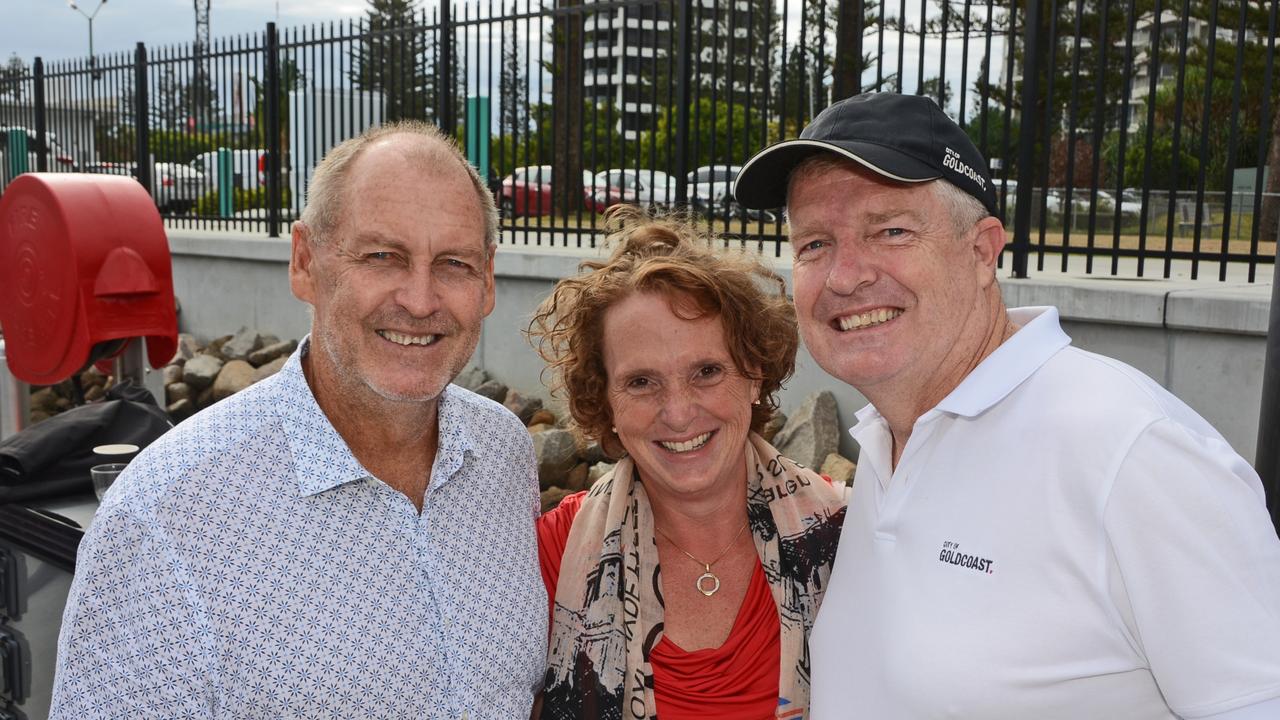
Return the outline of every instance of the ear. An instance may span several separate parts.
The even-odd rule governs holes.
[[[292,243],[289,273],[291,291],[298,299],[314,306],[316,294],[316,282],[313,273],[313,263],[315,259],[309,229],[302,221],[295,221],[292,226],[291,239]]]
[[[488,317],[493,310],[496,304],[495,260],[496,252],[496,245],[487,248],[487,260],[485,270],[485,284],[484,317]]]
[[[970,243],[979,271],[981,284],[984,288],[994,281],[997,263],[1007,241],[1003,225],[999,218],[988,216],[977,223],[972,231],[973,235]]]

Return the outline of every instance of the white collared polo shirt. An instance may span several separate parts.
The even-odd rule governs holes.
[[[1122,363],[1071,347],[1053,307],[1010,310],[1021,329],[973,371],[955,391],[917,421],[896,468],[891,465],[891,435],[886,421],[869,405],[852,431],[862,452],[829,588],[811,638],[813,666],[812,718],[919,718],[1048,719],[1207,717],[1280,697],[1280,548],[1256,473],[1201,417],[1146,376]]]

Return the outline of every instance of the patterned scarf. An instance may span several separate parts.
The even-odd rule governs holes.
[[[660,574],[651,507],[629,457],[621,459],[612,473],[599,480],[586,496],[569,533],[557,585],[542,717],[554,720],[586,718],[612,720],[657,718],[650,654],[662,637],[664,609],[659,598]],[[810,676],[808,638],[830,573],[845,512],[843,494],[815,473],[788,459],[754,433],[746,446],[749,524],[782,623],[778,717],[801,718],[807,716]]]

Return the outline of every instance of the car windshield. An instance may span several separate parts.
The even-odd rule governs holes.
[[[702,183],[707,182],[729,182],[734,180],[740,168],[733,166],[714,166],[696,169],[694,176],[694,182]]]

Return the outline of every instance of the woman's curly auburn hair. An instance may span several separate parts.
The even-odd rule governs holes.
[[[692,320],[710,315],[721,317],[729,352],[740,373],[760,383],[759,403],[752,406],[751,430],[758,432],[778,407],[776,393],[793,372],[799,342],[794,307],[786,296],[784,280],[744,251],[717,250],[715,234],[702,234],[693,220],[675,215],[656,217],[637,207],[618,205],[605,214],[606,244],[615,248],[607,261],[588,260],[579,264],[580,275],[561,280],[537,309],[526,334],[553,374],[552,394],[566,392],[570,414],[581,436],[599,441],[604,452],[614,459],[626,453],[613,429],[612,413],[607,396],[608,379],[603,360],[603,324],[606,313],[613,306],[636,292],[657,292],[672,301],[674,313]]]

